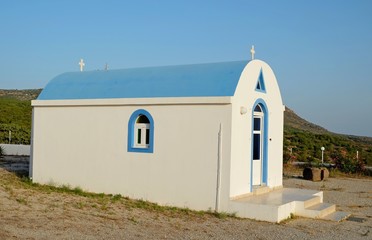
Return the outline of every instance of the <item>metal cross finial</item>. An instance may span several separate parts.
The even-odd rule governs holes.
[[[80,71],[82,72],[85,65],[84,61],[82,60],[84,59],[80,59],[79,66],[80,64]]]
[[[254,45],[252,45],[252,47],[250,51],[251,53],[251,58],[253,61],[254,57],[255,51],[254,49]]]

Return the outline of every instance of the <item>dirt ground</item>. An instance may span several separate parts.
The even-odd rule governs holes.
[[[323,182],[312,182],[292,177],[284,178],[284,186],[320,190],[324,191],[324,201],[337,204],[337,210],[351,212],[352,216],[347,220],[340,222],[334,222],[294,217],[279,224],[223,216],[182,210],[162,208],[117,196],[97,195],[85,196],[43,187],[36,187],[22,181],[12,173],[0,168],[0,239],[372,239],[372,178],[331,178]]]

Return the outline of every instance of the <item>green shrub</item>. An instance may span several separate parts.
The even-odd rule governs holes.
[[[334,161],[336,169],[340,170],[341,172],[348,173],[361,173],[365,172],[365,165],[363,161],[355,159],[347,158],[341,156],[337,156]]]

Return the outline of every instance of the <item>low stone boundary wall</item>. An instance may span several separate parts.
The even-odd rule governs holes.
[[[30,156],[30,145],[25,145],[7,144],[0,144],[0,145],[4,150],[5,154],[3,155],[21,156]]]

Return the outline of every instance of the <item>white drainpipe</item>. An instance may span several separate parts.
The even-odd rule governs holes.
[[[215,211],[218,212],[219,210],[220,195],[221,179],[221,170],[222,152],[222,125],[220,122],[220,125],[218,135],[218,144],[217,163],[217,175],[216,194],[216,198]]]

